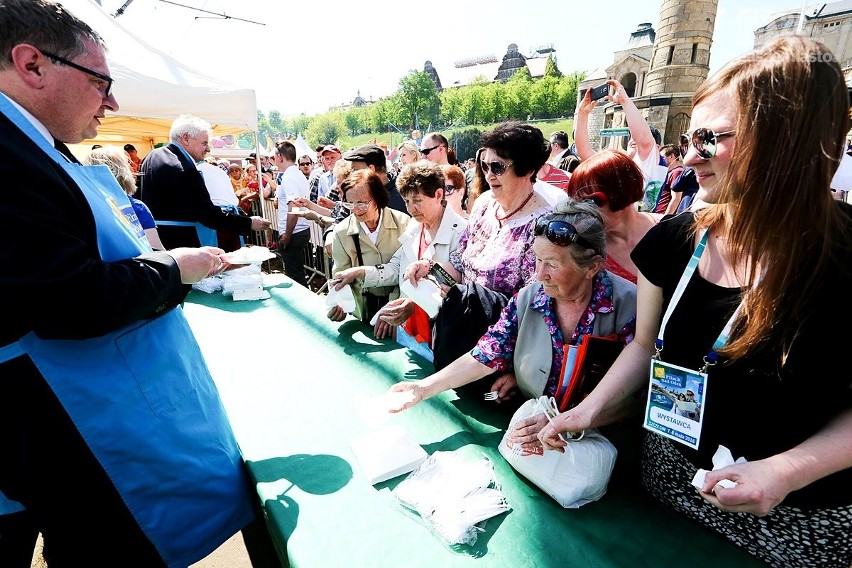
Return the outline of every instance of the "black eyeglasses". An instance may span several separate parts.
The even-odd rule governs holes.
[[[430,148],[424,148],[420,150],[421,154],[427,157],[429,153],[434,150],[440,147],[442,145],[437,145]]]
[[[313,164],[311,162],[307,162],[305,163],[298,163],[299,167],[310,166]]]
[[[595,248],[582,238],[574,226],[566,221],[557,219],[548,219],[548,215],[542,215],[536,221],[534,229],[534,235],[539,236],[544,235],[549,241],[558,246],[567,246],[576,242],[589,248]]]
[[[42,52],[45,56],[54,61],[75,69],[97,78],[106,83],[106,86],[100,89],[104,98],[108,98],[110,95],[112,86],[114,81],[113,78],[85,67],[46,51],[42,50]]]
[[[681,153],[684,157],[689,149],[690,144],[694,147],[699,158],[706,160],[713,158],[716,154],[718,140],[727,137],[736,135],[736,131],[734,130],[716,133],[712,129],[706,128],[698,128],[691,133],[682,134],[680,137],[680,147]]]
[[[509,164],[496,161],[488,162],[480,161],[480,167],[482,170],[484,175],[488,175],[489,172],[493,172],[495,176],[500,176],[504,175],[508,168]]]
[[[451,195],[456,191],[456,187],[452,184],[446,184],[445,187],[445,196],[447,196]]]

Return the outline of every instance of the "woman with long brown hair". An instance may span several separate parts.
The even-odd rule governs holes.
[[[852,302],[833,300],[852,285],[852,208],[831,198],[830,182],[842,156],[850,124],[848,90],[836,58],[823,44],[800,36],[780,38],[729,63],[695,92],[686,164],[695,168],[705,209],[680,214],[651,228],[632,254],[639,272],[637,334],[592,394],[540,433],[545,447],[562,448],[557,431],[579,431],[611,420],[651,377],[644,422],[643,483],[661,501],[774,566],[849,567],[852,562],[852,504],[852,389],[845,351],[832,338],[844,336],[852,314]],[[683,377],[696,396],[697,421],[671,416],[663,400]],[[746,460],[695,477],[698,468],[710,469],[720,445]]]

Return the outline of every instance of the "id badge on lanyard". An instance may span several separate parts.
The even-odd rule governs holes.
[[[650,362],[648,398],[646,403],[643,426],[651,431],[697,450],[700,442],[708,383],[708,368],[716,363],[718,359],[717,351],[727,343],[733,323],[739,312],[739,306],[730,318],[714,343],[712,350],[704,357],[704,364],[699,371],[665,362],[661,359],[664,332],[668,321],[696,269],[707,242],[706,229],[682,275],[662,320],[656,344],[657,353]]]
[[[703,410],[707,387],[707,373],[667,363],[658,359],[652,359],[650,366],[650,374],[648,396],[645,412],[644,427],[658,434],[684,444],[698,450],[703,422]]]

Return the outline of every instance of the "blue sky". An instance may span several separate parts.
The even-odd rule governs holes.
[[[510,43],[515,43],[527,55],[537,46],[554,43],[559,68],[564,72],[605,67],[612,62],[613,52],[623,47],[640,22],[650,22],[657,28],[660,2],[647,0],[612,0],[602,3],[584,3],[553,0],[522,2],[515,0],[431,0],[427,2],[357,3],[346,0],[300,3],[275,0],[173,0],[182,4],[238,18],[264,22],[263,26],[230,19],[223,19],[156,0],[134,0],[117,21],[133,33],[197,70],[240,87],[255,89],[260,110],[276,109],[287,115],[325,112],[329,106],[350,102],[359,90],[364,98],[380,98],[396,90],[399,79],[412,69],[422,69],[425,61],[430,59],[439,71],[456,60],[491,54],[501,59]],[[798,0],[719,0],[710,66],[711,73],[732,58],[752,48],[754,30],[768,23],[775,12],[802,7]],[[100,0],[104,8],[111,14],[127,0]]]

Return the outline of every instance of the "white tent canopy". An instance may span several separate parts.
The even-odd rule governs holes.
[[[170,124],[179,114],[188,113],[201,117],[211,123],[217,136],[257,130],[257,112],[255,91],[248,89],[240,89],[199,73],[138,38],[128,31],[92,0],[59,0],[62,5],[101,35],[105,41],[110,72],[115,81],[113,90],[120,107],[118,113],[108,113],[99,130],[98,138],[81,143],[87,150],[93,143],[122,145],[132,142],[143,155],[155,144],[167,141]]]

